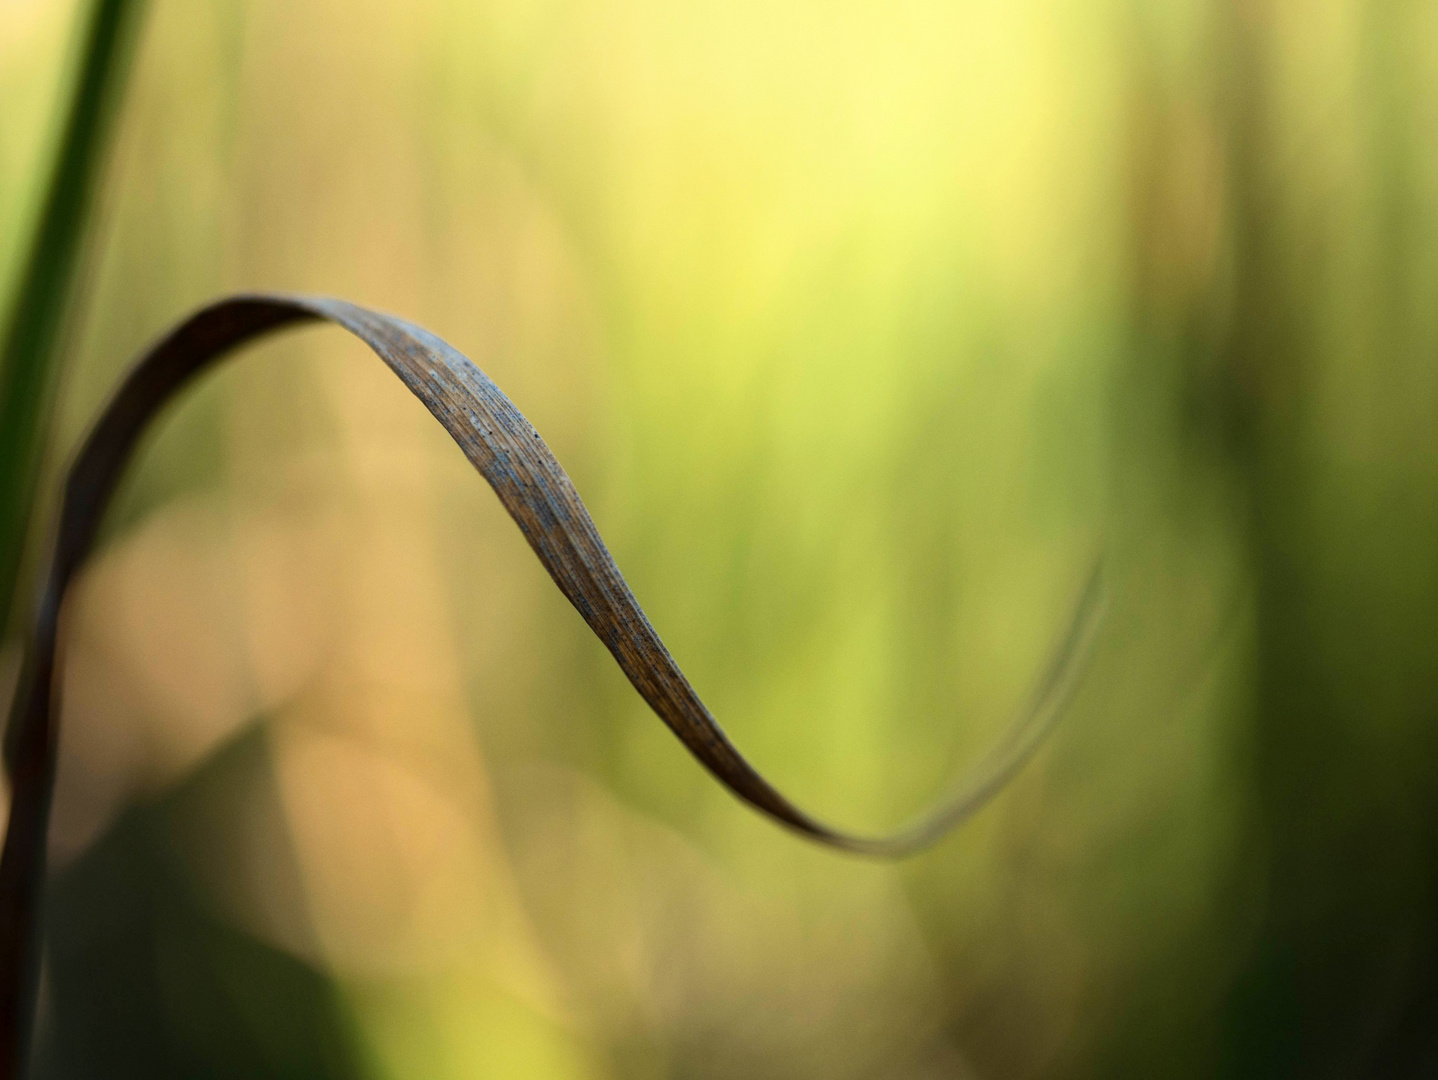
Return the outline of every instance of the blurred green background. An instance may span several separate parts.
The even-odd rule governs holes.
[[[1098,545],[1109,551],[1111,614],[1076,702],[1044,750],[978,819],[928,853],[895,865],[853,860],[802,843],[740,806],[695,765],[628,687],[454,445],[379,363],[337,331],[305,330],[255,348],[192,391],[147,446],[68,612],[64,721],[36,1077],[659,1078],[1396,1077],[1438,1074],[1438,5],[1411,0],[829,0],[216,0],[150,0],[70,315],[45,492],[127,361],[165,326],[215,294],[259,287],[335,294],[421,322],[487,369],[553,444],[666,642],[738,744],[804,806],[853,829],[891,828],[922,807],[998,733],[1025,696]],[[72,0],[0,0],[0,295],[12,294],[51,160],[85,6]]]

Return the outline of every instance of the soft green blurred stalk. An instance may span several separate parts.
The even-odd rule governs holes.
[[[0,344],[0,629],[8,626],[35,501],[37,479],[50,427],[54,389],[60,365],[57,353],[67,305],[72,296],[95,192],[105,159],[111,129],[123,94],[130,42],[144,0],[95,0],[84,13],[83,43],[59,144],[27,256],[19,268],[13,301],[4,305],[6,320]]]

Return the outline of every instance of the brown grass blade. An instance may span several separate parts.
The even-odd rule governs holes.
[[[642,697],[709,771],[739,798],[803,835],[845,851],[891,857],[922,848],[977,811],[1026,760],[1067,704],[1089,652],[1105,605],[1102,569],[1096,565],[1030,702],[991,751],[934,812],[889,837],[859,837],[835,829],[802,812],[758,773],[730,742],[664,646],[616,565],[572,483],[535,428],[484,373],[444,341],[411,323],[334,299],[254,294],[223,300],[196,313],[152,348],[132,369],[85,442],[69,474],[53,551],[6,737],[6,757],[13,783],[12,809],[0,869],[0,1080],[19,1075],[33,1013],[38,951],[36,927],[57,746],[55,686],[59,616],[67,586],[94,543],[100,520],[141,433],[177,390],[229,350],[284,325],[323,320],[340,325],[367,343],[443,425],[498,496],[549,574],[607,648]]]

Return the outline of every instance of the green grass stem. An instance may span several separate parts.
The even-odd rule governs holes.
[[[95,0],[90,4],[82,54],[59,150],[29,252],[22,267],[0,350],[0,631],[9,626],[28,534],[36,500],[37,479],[49,433],[58,367],[57,347],[80,256],[90,210],[128,70],[129,48],[144,0]]]

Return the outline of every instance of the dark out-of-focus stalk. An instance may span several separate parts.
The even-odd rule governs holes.
[[[0,631],[8,627],[36,493],[36,482],[50,425],[57,368],[57,344],[80,256],[90,209],[123,90],[136,25],[145,0],[91,0],[82,53],[60,145],[28,256],[23,264],[0,346]]]

